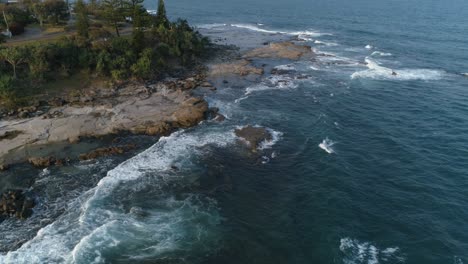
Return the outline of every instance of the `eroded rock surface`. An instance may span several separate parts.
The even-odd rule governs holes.
[[[36,205],[33,199],[25,195],[22,191],[18,190],[8,190],[1,195],[0,200],[0,218],[11,217],[16,217],[22,219],[27,218],[32,215],[32,208]]]
[[[312,57],[315,55],[310,46],[305,46],[296,44],[292,42],[281,42],[277,43],[272,43],[266,46],[260,47],[250,51],[246,53],[243,57],[246,58],[269,58],[284,59],[297,60],[304,57]]]
[[[247,126],[235,130],[235,135],[243,140],[248,146],[251,150],[255,152],[263,141],[271,141],[273,138],[271,134],[266,128],[262,127]]]
[[[136,145],[128,144],[129,145],[111,147],[105,148],[99,148],[92,151],[91,152],[79,155],[79,159],[82,160],[88,160],[95,159],[99,157],[115,155],[122,154],[136,148]]]
[[[210,68],[209,75],[213,77],[227,75],[238,75],[242,76],[253,75],[261,75],[264,73],[264,69],[262,68],[255,67],[251,65],[250,61],[243,59],[244,60],[239,60],[227,63],[223,63],[211,65]]]
[[[128,132],[137,134],[164,135],[176,128],[183,128],[195,125],[204,119],[205,113],[208,109],[208,103],[202,99],[191,96],[186,88],[198,85],[196,81],[188,81],[186,86],[178,88],[174,82],[175,88],[165,83],[152,86],[148,88],[144,87],[133,87],[133,95],[129,90],[126,94],[120,90],[120,96],[115,96],[105,100],[81,105],[68,104],[51,108],[49,114],[23,119],[0,120],[0,164],[7,165],[13,163],[22,162],[30,158],[27,147],[32,146],[44,145],[57,142],[78,142],[80,138],[91,137],[96,137],[123,132]],[[41,160],[35,160],[42,168]]]

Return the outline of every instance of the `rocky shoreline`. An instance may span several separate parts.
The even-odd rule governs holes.
[[[228,78],[246,78],[250,76],[262,76],[265,72],[264,66],[253,65],[254,58],[271,58],[295,60],[305,57],[315,56],[311,48],[287,41],[269,44],[242,54],[228,55],[228,59],[218,60],[208,64],[204,70],[182,78],[165,80],[153,83],[141,83],[131,82],[114,87],[90,87],[79,94],[53,98],[47,101],[37,102],[30,106],[7,112],[0,113],[0,171],[9,169],[12,165],[27,162],[38,168],[46,168],[52,166],[63,166],[75,161],[93,160],[103,156],[119,155],[139,148],[133,143],[102,145],[76,153],[69,151],[69,146],[78,146],[89,139],[98,139],[110,136],[116,138],[126,134],[157,136],[165,136],[176,130],[195,126],[205,119],[221,122],[226,118],[215,108],[210,108],[207,101],[196,95],[216,91],[215,82],[221,80],[225,83]],[[5,216],[28,217],[34,204],[26,200],[21,190],[9,190],[3,200],[4,207],[1,213]],[[240,142],[251,152],[255,153],[263,141],[272,141],[272,136],[266,128],[248,125],[234,131]],[[62,146],[54,149],[53,144]],[[24,205],[16,205],[15,200]]]
[[[109,135],[115,135],[124,133],[141,134],[157,136],[166,135],[176,129],[194,126],[204,119],[209,110],[208,104],[204,99],[191,95],[191,90],[201,86],[213,88],[210,84],[206,83],[203,75],[199,74],[188,78],[177,80],[170,80],[148,85],[132,83],[118,88],[92,88],[85,95],[78,98],[55,98],[43,105],[20,108],[16,117],[7,116],[0,120],[0,168],[7,169],[9,165],[39,158],[31,154],[29,150],[35,147],[60,142],[78,143],[82,138],[94,138]]]

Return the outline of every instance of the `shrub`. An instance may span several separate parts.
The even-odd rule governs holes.
[[[19,35],[23,33],[24,33],[25,30],[24,25],[16,22],[14,22],[9,25],[10,32],[11,32],[13,36]]]
[[[9,100],[14,98],[14,80],[11,76],[5,75],[0,75],[0,98],[4,100]]]

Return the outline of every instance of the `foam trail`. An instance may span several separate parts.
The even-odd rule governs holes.
[[[249,95],[255,92],[265,91],[270,90],[274,90],[293,89],[298,87],[298,83],[297,85],[292,78],[287,76],[277,75],[279,76],[271,76],[261,83],[257,85],[246,88],[246,90],[245,95]]]
[[[380,56],[384,57],[388,56],[392,56],[392,53],[387,53],[378,51],[374,51],[371,55],[372,56]]]
[[[330,42],[318,41],[320,40],[315,40],[314,43],[319,45],[332,46],[338,46],[338,44],[336,43]]]
[[[272,139],[261,142],[258,148],[260,150],[271,149],[276,143],[280,141],[284,133],[267,128],[272,137]]]
[[[215,23],[211,24],[203,24],[195,26],[198,28],[205,29],[212,29],[216,28],[223,27],[227,26],[227,24],[218,23]]]
[[[276,34],[287,34],[287,32],[277,31],[263,29],[259,27],[254,25],[244,24],[231,24],[232,27],[234,27],[246,29],[253,31],[265,33]]]
[[[273,30],[269,30],[262,28],[259,27],[259,25],[243,24],[231,24],[232,27],[234,27],[246,29],[253,31],[272,34],[284,34],[302,37],[313,37],[328,36],[333,35],[329,33],[325,33],[310,31],[311,30],[299,31],[285,31]]]
[[[351,76],[352,79],[363,78],[373,79],[388,80],[399,80],[403,81],[416,80],[438,80],[442,78],[445,72],[437,70],[425,69],[397,69],[393,70],[382,66],[376,61],[372,60],[370,57],[366,57],[365,62],[366,60],[368,70],[360,71],[353,73]],[[396,75],[393,74],[395,71]]]
[[[334,149],[332,148],[336,143],[333,141],[327,138],[323,140],[322,143],[318,144],[320,145],[318,146],[329,154],[331,154],[335,153]]]
[[[382,250],[372,244],[368,242],[362,242],[358,240],[349,238],[342,238],[340,241],[340,251],[344,254],[343,262],[351,264],[371,264],[386,263],[390,264],[399,263],[405,263],[405,258],[398,247],[392,247],[386,248]]]

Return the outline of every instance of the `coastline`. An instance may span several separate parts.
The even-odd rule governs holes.
[[[77,144],[82,138],[96,138],[111,135],[117,135],[126,133],[156,136],[166,135],[179,128],[187,128],[195,125],[204,119],[208,111],[208,103],[201,98],[191,94],[191,90],[202,85],[208,86],[201,74],[197,74],[191,77],[153,83],[148,85],[132,83],[120,87],[106,88],[92,88],[88,91],[93,95],[88,101],[78,98],[75,102],[62,98],[54,98],[53,100],[61,102],[52,107],[46,112],[40,113],[33,117],[19,119],[15,118],[0,121],[0,167],[6,168],[16,163],[24,162],[31,158],[38,157],[29,151],[35,148],[47,148],[49,144],[62,143]]]
[[[250,76],[260,76],[264,74],[264,68],[252,65],[250,60],[255,57],[288,59],[295,60],[305,56],[315,56],[310,47],[295,44],[289,40],[270,44],[237,54],[237,57],[230,54],[220,62],[206,64],[207,72],[199,70],[195,73],[182,77],[144,84],[131,82],[126,84],[109,88],[91,87],[81,96],[56,97],[49,100],[50,108],[45,112],[34,106],[24,107],[15,112],[18,117],[0,121],[0,169],[5,170],[15,164],[28,161],[38,167],[47,167],[54,164],[61,165],[68,160],[74,160],[87,153],[80,153],[74,156],[64,156],[60,154],[67,146],[78,144],[82,139],[129,134],[157,136],[166,136],[176,130],[195,126],[204,119],[212,118],[221,122],[225,117],[217,113],[217,108],[210,108],[207,101],[201,96],[193,94],[195,90],[215,91],[216,87],[211,84],[220,78],[224,80],[231,77],[246,78]],[[47,147],[53,144],[62,144],[60,148],[47,151]],[[231,50],[226,46],[222,46],[225,51]],[[106,155],[105,151],[101,151],[102,155]],[[38,149],[42,150],[39,154]]]

